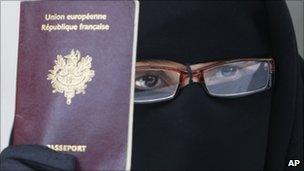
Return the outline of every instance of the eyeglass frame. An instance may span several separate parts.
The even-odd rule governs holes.
[[[141,104],[152,103],[170,100],[174,98],[178,93],[180,89],[188,85],[193,83],[197,83],[203,86],[204,91],[209,95],[215,97],[228,98],[241,97],[249,95],[270,89],[274,83],[275,63],[274,58],[243,58],[241,59],[227,60],[215,61],[200,63],[191,65],[187,65],[180,63],[168,60],[144,60],[136,62],[136,71],[145,69],[156,70],[165,70],[174,71],[179,73],[179,80],[178,87],[172,95],[167,97],[149,100],[135,100],[135,103]],[[215,67],[231,63],[240,62],[245,62],[248,61],[266,62],[269,64],[268,83],[263,87],[257,90],[246,92],[224,95],[210,93],[205,83],[204,72]]]

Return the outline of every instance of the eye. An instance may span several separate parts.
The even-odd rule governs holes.
[[[135,87],[136,89],[145,90],[158,88],[163,86],[164,83],[165,85],[165,81],[160,77],[155,75],[149,74],[145,74],[147,75],[140,76],[136,78],[135,83]]]
[[[214,85],[222,83],[226,83],[236,81],[242,78],[252,75],[256,72],[258,71],[259,66],[261,66],[261,62],[251,61],[242,62],[244,61],[240,62],[237,62],[215,67],[206,71],[204,74],[204,78],[206,82],[210,85]]]
[[[238,72],[239,72],[239,68],[236,66],[229,65],[225,66],[218,68],[216,74],[214,74],[218,77],[232,77],[237,76]]]
[[[237,80],[243,76],[246,69],[245,69],[241,66],[233,64],[227,64],[225,65],[216,67],[206,72],[204,78],[205,76],[205,81],[206,81],[210,84],[215,84],[227,82],[233,81]]]

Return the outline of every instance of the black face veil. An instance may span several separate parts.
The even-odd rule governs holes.
[[[270,90],[239,98],[227,99],[212,97],[208,96],[201,85],[197,84],[188,85],[182,89],[177,97],[172,100],[160,103],[135,105],[132,168],[137,169],[215,169],[256,170],[271,169],[282,170],[286,167],[289,159],[298,159],[303,161],[303,126],[303,86],[303,80],[300,74],[303,69],[303,64],[298,55],[291,20],[285,2],[281,1],[274,1],[270,2],[260,1],[237,2],[233,1],[195,1],[191,2],[171,1],[141,1],[140,13],[138,51],[138,60],[147,59],[165,59],[182,63],[194,64],[209,61],[250,57],[261,58],[274,58],[276,66],[275,81],[274,87]]]

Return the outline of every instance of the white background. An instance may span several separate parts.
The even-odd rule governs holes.
[[[1,1],[1,152],[8,144],[13,121],[15,102],[16,80],[17,57],[18,49],[19,22],[19,11],[20,1]],[[295,0],[293,1],[287,1],[293,20],[296,33],[298,40],[298,44],[301,56],[303,56],[303,0]]]

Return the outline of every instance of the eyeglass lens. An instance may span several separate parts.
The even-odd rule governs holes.
[[[224,97],[232,97],[246,95],[261,91],[267,89],[271,78],[270,75],[270,63],[267,61],[259,61],[244,61],[232,62],[219,65],[212,67],[203,71],[203,83],[207,90],[209,94],[213,96]],[[161,101],[168,100],[174,97],[179,87],[180,81],[180,73],[176,71],[172,70],[160,69],[136,69],[135,86],[135,103],[143,103],[156,102]]]

